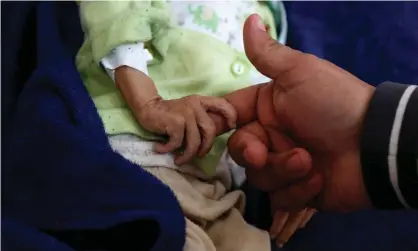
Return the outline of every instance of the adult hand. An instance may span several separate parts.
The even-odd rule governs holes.
[[[247,19],[244,29],[244,42],[247,56],[260,72],[272,79],[271,82],[237,91],[225,96],[237,111],[239,128],[231,137],[228,143],[230,154],[238,164],[247,167],[247,178],[255,186],[270,193],[273,205],[276,209],[289,210],[304,208],[308,204],[324,210],[347,211],[371,206],[363,183],[360,165],[359,142],[363,119],[373,92],[374,88],[347,72],[329,62],[279,44],[269,36],[257,15],[252,15]],[[288,155],[290,149],[297,146],[307,149],[294,149],[292,158],[287,157],[288,165],[290,160],[306,163],[298,166],[309,166],[311,160],[314,172],[295,182],[295,178],[283,172],[279,164],[283,164],[283,154]],[[310,169],[303,168],[303,173]]]

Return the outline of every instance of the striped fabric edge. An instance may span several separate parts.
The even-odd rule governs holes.
[[[417,112],[418,106],[417,97],[417,87],[393,83],[389,82],[385,82],[377,87],[369,105],[363,127],[361,142],[361,158],[363,177],[368,193],[372,202],[376,207],[384,209],[392,209],[416,207],[416,197],[418,197],[418,165],[417,161],[418,129],[418,116]]]

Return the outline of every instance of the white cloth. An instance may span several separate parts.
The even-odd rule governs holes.
[[[141,42],[137,42],[139,43],[121,45],[114,49],[105,57],[101,61],[102,66],[103,66],[108,74],[114,82],[114,70],[121,66],[128,66],[138,70],[148,75],[147,64],[152,59],[152,55],[150,54],[148,50],[144,49],[144,44]]]
[[[245,206],[245,194],[239,190],[231,190],[231,175],[227,169],[225,160],[219,167],[215,175],[211,177],[205,177],[200,170],[192,166],[186,166],[176,167],[172,161],[172,154],[155,154],[148,149],[153,143],[143,141],[132,135],[115,135],[108,138],[113,150],[128,160],[141,166],[145,170],[167,185],[174,193],[182,209],[186,219],[186,231],[184,251],[239,251],[270,250],[270,240],[268,232],[256,228],[246,222],[243,217],[243,213]]]
[[[141,166],[152,167],[164,167],[178,170],[181,172],[196,176],[204,180],[213,178],[212,177],[208,177],[197,167],[190,165],[177,166],[174,162],[174,157],[172,153],[162,154],[156,153],[153,149],[156,142],[142,140],[142,139],[134,135],[128,134],[121,134],[119,135],[115,135],[109,136],[109,141],[112,149],[122,155],[130,161]],[[242,185],[246,178],[245,175],[245,169],[237,165],[232,159],[226,151],[225,151],[216,170],[215,176],[221,177],[220,179],[225,187],[230,188],[233,186],[238,187]]]

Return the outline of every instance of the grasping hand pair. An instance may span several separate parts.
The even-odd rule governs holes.
[[[244,29],[244,42],[247,56],[259,71],[273,80],[269,83],[253,86],[224,96],[237,112],[237,129],[229,139],[228,148],[233,159],[240,165],[246,167],[247,178],[252,185],[269,193],[273,209],[281,210],[300,210],[308,205],[319,209],[335,211],[348,211],[367,207],[371,204],[366,192],[361,174],[359,141],[363,120],[375,88],[329,62],[279,44],[271,38],[257,15],[252,15],[247,19]],[[218,134],[228,130],[228,126],[220,116],[210,115],[216,125]]]

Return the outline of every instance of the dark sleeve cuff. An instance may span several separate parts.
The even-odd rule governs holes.
[[[363,176],[367,191],[374,206],[384,209],[418,208],[418,90],[417,86],[404,85],[387,82],[377,87],[370,103],[363,126],[361,145],[361,157]]]

